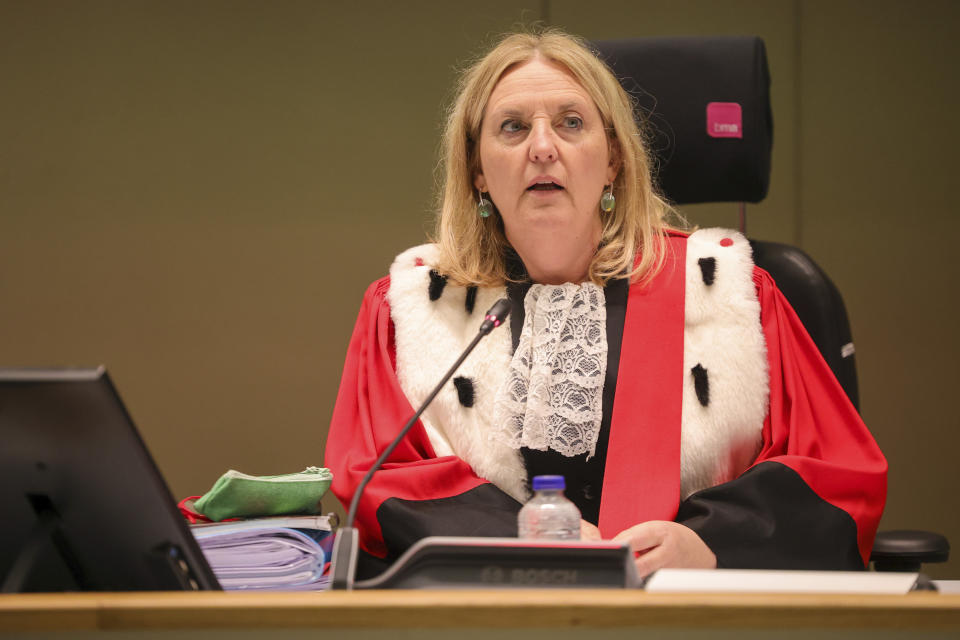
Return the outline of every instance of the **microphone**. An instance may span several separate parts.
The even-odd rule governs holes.
[[[358,552],[358,530],[353,526],[361,495],[374,474],[381,466],[431,403],[442,388],[480,341],[494,329],[502,324],[511,311],[511,304],[508,298],[500,298],[487,312],[477,334],[459,357],[424,401],[420,407],[377,459],[360,482],[352,498],[344,526],[339,528],[335,536],[331,561],[331,588],[335,590],[353,590]]]

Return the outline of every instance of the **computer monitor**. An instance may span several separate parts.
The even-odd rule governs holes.
[[[0,369],[0,588],[8,592],[220,589],[219,584],[183,519],[170,492],[103,367],[92,369]]]

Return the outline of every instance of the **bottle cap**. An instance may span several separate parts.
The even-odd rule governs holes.
[[[534,491],[545,490],[565,490],[565,480],[563,475],[540,475],[534,477],[532,481],[532,487]]]

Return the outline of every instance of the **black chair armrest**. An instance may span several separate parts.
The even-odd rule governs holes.
[[[945,562],[949,557],[949,543],[945,537],[934,532],[911,530],[880,531],[876,537],[870,559],[874,564],[874,568],[878,571],[919,571],[922,563]]]

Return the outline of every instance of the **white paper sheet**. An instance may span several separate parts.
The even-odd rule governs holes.
[[[651,575],[644,588],[650,592],[660,592],[783,593],[837,594],[842,593],[873,594],[904,594],[910,591],[917,580],[918,573],[849,572],[841,571],[782,571],[725,569],[707,570],[685,569],[663,569]]]

